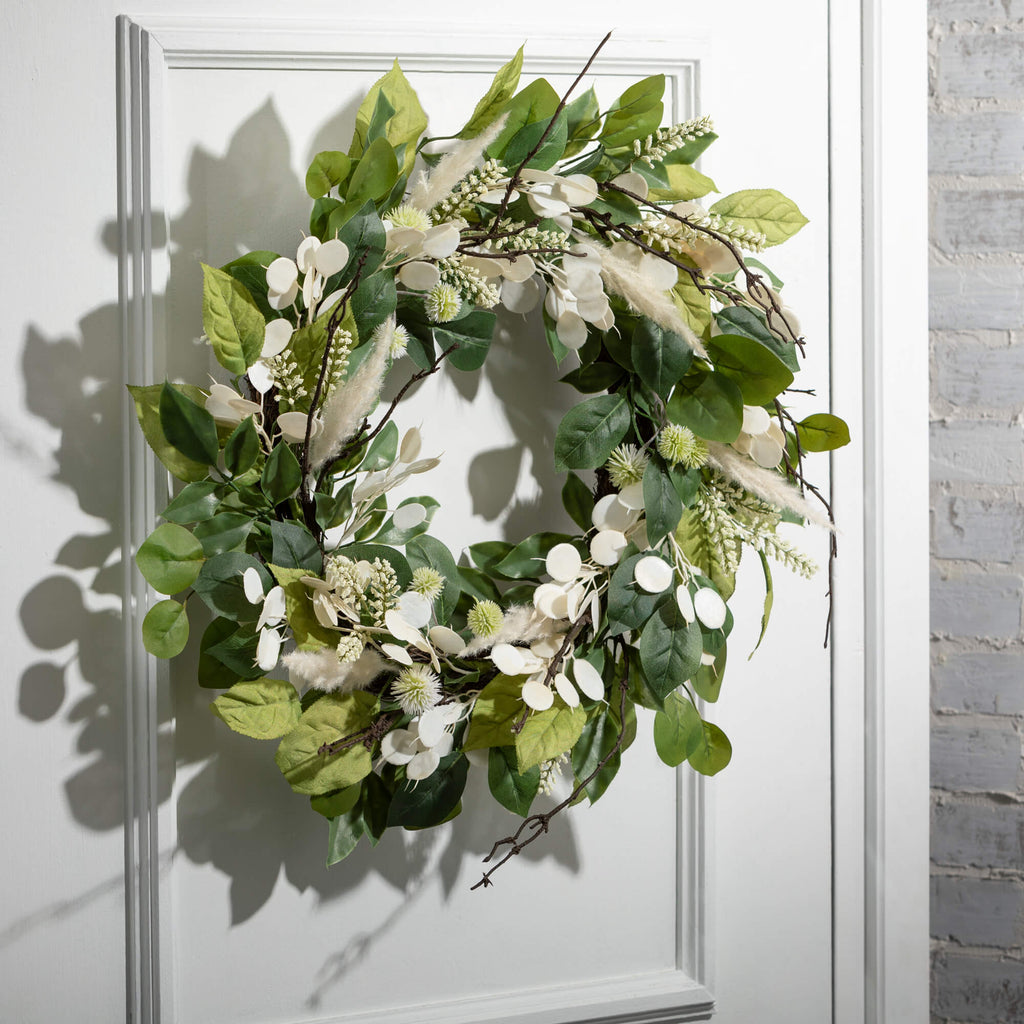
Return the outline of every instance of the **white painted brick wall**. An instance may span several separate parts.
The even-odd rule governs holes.
[[[1024,780],[1020,741],[1024,728],[1024,430],[1024,0],[930,0],[930,11],[931,395],[932,561],[932,1017],[934,1024],[1007,1024],[1024,1021]]]

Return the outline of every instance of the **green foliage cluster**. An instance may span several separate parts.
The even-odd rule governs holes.
[[[318,153],[308,169],[310,250],[297,254],[292,293],[271,286],[272,271],[291,259],[263,249],[203,272],[203,328],[228,382],[209,389],[169,383],[130,388],[144,437],[180,487],[136,557],[139,570],[159,595],[142,624],[145,647],[158,658],[174,658],[190,642],[190,618],[206,623],[196,637],[199,685],[217,691],[211,711],[238,734],[277,743],[275,761],[292,788],[329,821],[328,864],[342,860],[364,838],[374,846],[387,828],[436,827],[458,814],[471,764],[486,770],[490,792],[512,814],[528,818],[565,764],[572,792],[563,804],[602,797],[638,731],[637,706],[653,712],[654,743],[663,762],[713,776],[730,761],[730,741],[705,715],[720,695],[732,616],[726,605],[744,546],[756,549],[768,584],[762,636],[774,599],[767,557],[783,549],[774,528],[801,515],[729,476],[724,450],[779,490],[804,480],[804,457],[848,443],[846,424],[826,411],[795,421],[785,405],[805,344],[773,274],[742,251],[782,244],[806,223],[796,204],[772,189],[740,191],[700,206],[716,185],[693,165],[715,136],[708,121],[663,130],[665,77],[650,75],[602,109],[594,89],[564,99],[542,78],[519,87],[523,50],[502,68],[454,140],[464,148],[483,138],[473,170],[444,189],[470,198],[454,221],[429,208],[408,212],[410,177],[418,160],[442,174],[419,99],[397,62],[360,104],[349,149]],[[518,286],[547,294],[540,322],[554,359],[581,398],[558,425],[551,457],[564,478],[563,503],[579,534],[539,533],[518,542],[492,541],[454,552],[429,532],[439,503],[428,495],[392,501],[391,488],[433,466],[419,455],[419,432],[399,433],[390,409],[375,409],[380,379],[367,402],[365,378],[386,345],[385,370],[406,354],[420,379],[447,362],[465,373],[484,365],[497,319],[483,284],[497,281],[505,298]],[[316,440],[348,400],[359,414],[325,460],[316,461]],[[778,456],[774,467],[752,456],[770,418]],[[455,230],[459,241],[440,256],[430,241]],[[571,269],[588,254],[601,265],[590,277]],[[309,261],[336,241],[331,260]],[[524,287],[520,259],[534,268]],[[656,263],[658,287],[643,285]],[[286,346],[267,349],[284,329]]]

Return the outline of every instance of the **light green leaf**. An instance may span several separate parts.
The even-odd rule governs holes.
[[[694,750],[688,757],[690,765],[701,774],[712,777],[726,767],[731,759],[732,751],[731,743],[721,729],[715,725],[705,721],[702,725],[702,734]]]
[[[427,117],[415,92],[404,75],[396,58],[391,70],[374,83],[357,112],[354,137],[349,152],[350,157],[359,158],[363,153],[368,141],[369,129],[376,108],[378,95],[382,90],[396,113],[387,121],[386,138],[395,149],[402,145],[406,147],[401,172],[404,176],[411,172],[416,156],[417,142],[427,126]]]
[[[336,151],[324,151],[317,154],[310,165],[305,177],[305,188],[310,198],[317,199],[324,196],[347,178],[351,167],[351,160],[344,153]]]
[[[135,560],[140,571],[153,588],[162,594],[175,594],[190,586],[198,575],[205,557],[202,546],[189,530],[173,523],[164,523],[152,532],[136,553]]]
[[[511,746],[490,748],[488,766],[488,782],[490,790],[496,801],[513,813],[525,818],[529,814],[531,805],[539,790],[540,778],[540,768],[536,766],[520,773],[517,762],[515,748]]]
[[[128,389],[133,399],[139,423],[147,442],[166,469],[179,480],[190,482],[204,481],[208,474],[207,463],[188,458],[170,443],[164,433],[160,418],[160,397],[164,385],[158,384],[144,387],[128,385]],[[191,385],[170,384],[170,386],[183,393],[194,402],[201,404],[205,399],[200,389]]]
[[[764,552],[758,552],[763,570],[766,588],[760,632],[757,642],[748,659],[752,658],[761,644],[767,631],[774,600],[773,580],[770,565]]]
[[[257,739],[276,739],[286,734],[298,723],[301,712],[299,694],[290,682],[267,678],[237,682],[227,691],[215,699],[210,705],[211,711],[235,732]]]
[[[749,230],[765,234],[767,246],[777,245],[796,234],[808,222],[794,202],[774,189],[742,190],[726,196],[711,206],[710,212],[721,216]]]
[[[688,560],[713,582],[724,600],[731,596],[735,588],[735,576],[725,568],[719,547],[709,535],[706,523],[695,513],[688,509],[684,509],[675,537]]]
[[[297,646],[303,650],[316,650],[328,646],[335,647],[340,634],[320,625],[316,617],[312,603],[312,592],[300,579],[305,576],[318,575],[302,568],[287,568],[274,564],[268,566],[276,581],[284,589],[286,604],[286,618]]]
[[[797,424],[797,431],[803,451],[816,452],[833,450],[850,443],[849,429],[844,420],[827,413],[819,413],[807,417]]]
[[[660,759],[669,766],[676,767],[686,761],[697,748],[703,738],[702,720],[692,702],[678,692],[672,692],[665,698],[663,711],[656,712],[653,729],[655,746]]]
[[[515,737],[514,743],[519,771],[526,771],[571,749],[581,735],[588,717],[582,707],[570,708],[556,695],[553,706],[545,711],[530,713],[522,729]]]
[[[242,375],[259,357],[264,343],[265,323],[263,316],[247,288],[237,279],[225,271],[202,264],[203,280],[203,298],[202,309],[203,325],[218,360],[231,374]]]
[[[526,125],[553,116],[560,101],[558,94],[546,80],[542,78],[533,80],[507,103],[505,109],[508,115],[504,128],[487,150],[489,158],[500,159],[503,155],[506,147],[512,138]]]
[[[604,395],[584,400],[568,412],[559,425],[555,440],[555,469],[560,472],[571,469],[596,469],[604,464],[615,447],[622,441],[630,427],[629,406],[622,395]]]
[[[493,123],[501,113],[501,109],[517,88],[522,68],[524,47],[521,46],[513,58],[499,69],[486,94],[477,104],[469,120],[456,137],[462,139],[470,139],[477,136]]]
[[[142,627],[143,643],[148,652],[158,658],[167,659],[174,657],[183,650],[188,640],[189,632],[189,623],[185,607],[174,600],[167,599],[157,603],[150,608],[143,621]]]
[[[670,293],[674,303],[684,320],[698,336],[703,336],[710,325],[712,319],[709,294],[700,292],[688,273],[681,273],[675,286]]]
[[[652,133],[660,126],[663,114],[662,99],[665,87],[665,75],[657,74],[633,84],[614,102],[606,117],[600,138],[606,149],[613,150],[632,145],[634,140],[643,138]]]
[[[463,744],[463,750],[510,746],[514,744],[515,738],[512,727],[527,709],[521,697],[523,679],[499,675],[480,692],[473,709]]]
[[[310,795],[323,794],[355,784],[372,771],[371,751],[360,741],[336,753],[319,753],[322,746],[360,734],[372,724],[378,705],[376,697],[362,690],[346,694],[328,693],[314,702],[301,716],[297,724],[283,737],[274,759],[294,791]]]
[[[711,192],[718,192],[717,187],[712,179],[702,174],[690,165],[682,163],[668,163],[663,165],[668,181],[668,186],[664,188],[651,188],[648,198],[652,201],[670,201],[675,202],[700,198]]]

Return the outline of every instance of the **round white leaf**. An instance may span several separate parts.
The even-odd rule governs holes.
[[[421,504],[417,502],[410,502],[396,508],[393,517],[394,526],[400,530],[412,529],[420,525],[427,518],[427,509]]]
[[[567,309],[556,321],[556,333],[559,340],[566,348],[575,351],[582,347],[586,342],[588,334],[585,320],[577,313]]]
[[[246,598],[252,604],[256,604],[264,600],[264,594],[261,577],[258,571],[255,567],[250,566],[243,572],[243,587]]]
[[[587,661],[575,658],[572,662],[572,670],[576,685],[585,696],[593,700],[603,700],[605,693],[605,688],[603,679],[597,669]]]
[[[422,245],[423,252],[434,259],[442,259],[452,255],[458,246],[460,241],[459,229],[454,224],[446,223],[427,229]]]
[[[552,636],[542,638],[535,641],[530,645],[530,649],[533,654],[539,658],[544,659],[548,659],[557,654],[561,647],[564,637],[560,633]]]
[[[384,759],[389,763],[397,765],[408,764],[416,752],[417,748],[416,737],[411,731],[404,729],[395,729],[385,735],[381,741],[381,753]]]
[[[417,781],[427,778],[437,769],[441,758],[436,750],[428,749],[413,756],[406,768],[407,778]]]
[[[512,313],[526,314],[536,307],[541,295],[541,288],[534,277],[522,282],[505,281],[502,287],[501,298],[502,305]]]
[[[532,277],[536,270],[536,265],[533,259],[527,253],[508,260],[498,260],[492,261],[500,267],[501,275],[508,281],[519,283],[523,282]]]
[[[499,643],[494,646],[489,657],[502,674],[512,676],[523,674],[525,667],[525,660],[519,649],[509,644]]]
[[[343,269],[348,261],[349,257],[349,251],[347,245],[338,239],[330,239],[322,244],[315,252],[314,261],[315,266],[319,273],[325,277],[329,277]]]
[[[743,406],[742,430],[746,433],[753,435],[761,434],[768,430],[771,419],[768,412],[760,406],[748,406]]]
[[[286,348],[292,336],[293,328],[289,320],[282,318],[277,318],[266,324],[264,342],[261,354],[261,359],[267,359],[277,355]]]
[[[317,251],[321,245],[320,240],[314,236],[307,236],[300,243],[297,249],[295,262],[299,271],[304,274],[308,274],[315,266],[315,258]]]
[[[400,270],[398,274],[399,281],[408,288],[418,291],[428,291],[435,287],[440,281],[440,272],[436,265],[420,261],[406,263]]]
[[[530,680],[523,685],[522,692],[522,698],[528,707],[538,711],[544,711],[552,706],[554,699],[554,693],[547,685],[537,680]]]
[[[380,645],[382,651],[389,659],[406,666],[413,664],[413,661],[407,650],[399,645],[385,642]]]
[[[640,559],[634,567],[634,579],[639,586],[649,593],[661,593],[671,584],[673,576],[673,568],[661,558],[655,555],[651,555]]]
[[[644,509],[643,488],[642,481],[627,485],[619,492],[618,499],[620,503],[630,510],[637,511]]]
[[[397,639],[418,646],[423,643],[424,638],[416,628],[397,611],[392,609],[385,612],[385,625],[388,631]]]
[[[423,595],[412,591],[401,594],[398,601],[398,609],[402,617],[411,625],[418,628],[425,627],[431,619],[433,610],[431,601]]]
[[[776,441],[766,434],[762,434],[752,438],[751,442],[750,453],[751,458],[760,466],[767,469],[773,469],[778,466],[782,459],[784,449]]]
[[[671,263],[650,253],[644,253],[640,260],[640,273],[651,286],[659,291],[665,291],[676,286],[678,275],[678,269]]]
[[[265,395],[274,385],[274,378],[265,362],[257,361],[247,371],[248,378],[254,389],[261,395]]]
[[[592,520],[595,527],[599,530],[609,529],[624,532],[633,525],[638,517],[637,513],[624,505],[617,494],[610,494],[604,496],[596,502],[592,514]]]
[[[423,712],[418,721],[418,737],[421,744],[428,748],[435,748],[445,733],[447,722],[445,709],[440,707],[433,707]]]
[[[277,666],[283,639],[276,630],[265,628],[261,631],[257,647],[257,664],[262,671],[267,672],[272,670]]]
[[[293,260],[284,257],[277,257],[268,267],[266,273],[267,288],[276,293],[285,293],[294,288],[297,292],[298,268]]]
[[[688,623],[694,622],[695,610],[693,600],[690,595],[686,584],[680,584],[676,589],[676,599],[677,605],[685,621]]]
[[[433,646],[446,654],[457,654],[466,646],[462,637],[454,630],[446,626],[438,625],[431,628],[428,632],[428,637]]]
[[[546,570],[553,579],[559,582],[567,582],[575,579],[579,573],[582,565],[581,555],[571,543],[560,543],[551,548],[546,558]]]
[[[574,708],[580,704],[580,697],[575,687],[569,679],[563,672],[558,672],[554,678],[554,685],[555,689],[567,706]]]
[[[304,442],[307,426],[307,414],[299,412],[287,412],[279,415],[277,423],[285,440],[289,442]]]
[[[591,557],[596,563],[606,566],[617,564],[628,542],[625,536],[621,531],[613,530],[602,530],[595,535],[590,544]]]
[[[710,629],[717,629],[722,627],[726,618],[727,608],[725,603],[717,592],[709,588],[701,588],[693,595],[693,602],[695,613],[702,623]]]

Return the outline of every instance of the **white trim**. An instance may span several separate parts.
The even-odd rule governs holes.
[[[434,27],[407,27],[401,36],[306,22],[262,22],[259,27],[228,19],[146,18],[144,24],[122,15],[118,20],[119,201],[122,332],[125,383],[160,379],[163,365],[163,328],[153,318],[153,300],[165,288],[168,270],[166,252],[153,247],[154,217],[167,217],[160,193],[163,82],[169,68],[362,68],[385,71],[396,54],[409,70],[462,71],[498,67],[516,47],[511,35],[480,36],[439,33]],[[128,725],[127,787],[126,865],[128,1018],[134,1024],[174,1021],[172,983],[161,987],[161,961],[166,976],[174,974],[169,943],[161,943],[160,907],[170,905],[165,886],[161,887],[157,841],[157,702],[167,682],[141,644],[141,620],[149,597],[130,557],[152,526],[164,484],[128,409],[125,424],[125,539],[126,592],[133,595],[125,610]],[[702,777],[680,770],[677,786],[677,916],[675,970],[502,995],[499,1010],[494,999],[457,1000],[409,1010],[393,1009],[358,1014],[358,1020],[395,1024],[655,1024],[709,1019],[715,1002],[706,982],[711,970],[706,903],[708,847],[706,801]],[[635,76],[674,67],[668,91],[679,119],[694,115],[697,105],[698,61],[680,61],[679,52],[700,53],[699,43],[619,33],[602,56],[602,73]],[[591,36],[532,36],[528,68],[535,73],[576,72],[593,48]],[[173,839],[173,822],[162,829],[164,844]],[[346,1015],[329,1020],[355,1024],[356,1017]]]

